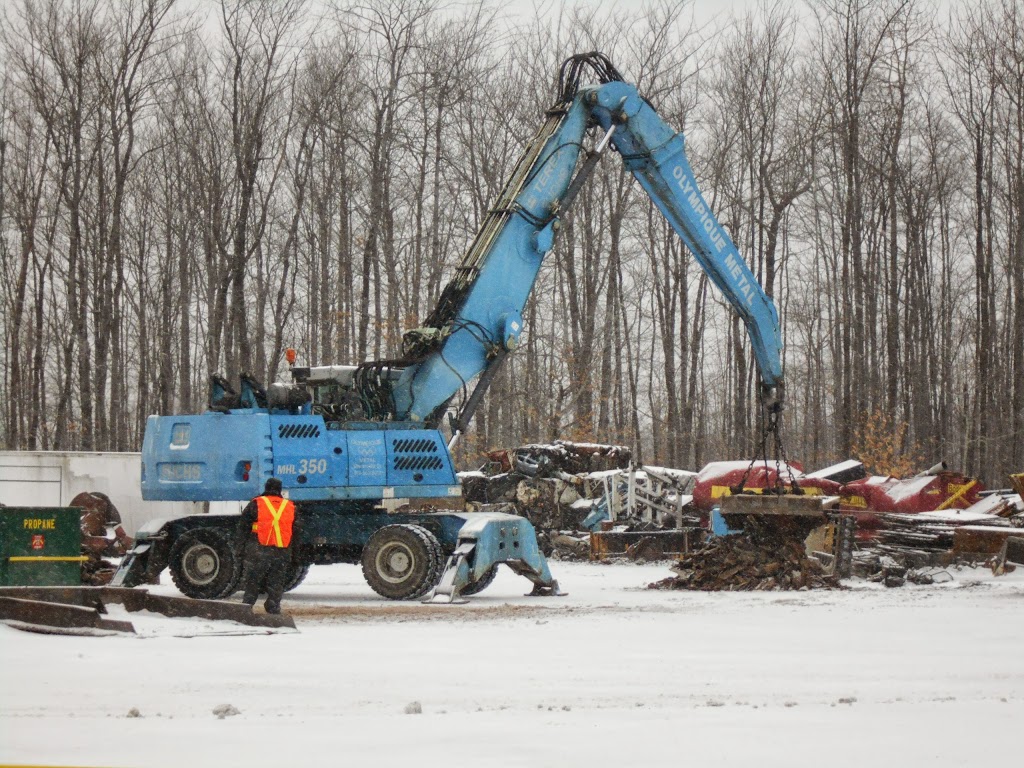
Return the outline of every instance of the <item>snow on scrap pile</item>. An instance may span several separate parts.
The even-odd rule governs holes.
[[[487,454],[488,462],[480,471],[459,474],[464,497],[470,509],[518,514],[528,519],[535,527],[542,550],[549,556],[555,552],[566,559],[586,558],[590,552],[586,534],[580,535],[583,519],[590,513],[589,505],[580,503],[591,491],[584,479],[589,473],[615,471],[630,465],[631,453],[628,448],[621,446],[580,443],[559,440],[551,444],[532,444],[513,449],[494,450]]]
[[[510,512],[528,518],[538,531],[538,538],[545,553],[563,559],[585,559],[592,556],[591,533],[610,526],[618,537],[670,531],[698,524],[697,514],[690,514],[691,488],[695,473],[677,469],[632,466],[631,450],[623,446],[558,440],[551,444],[534,444],[488,452],[489,462],[480,471],[460,473],[465,498],[471,509]],[[629,550],[637,556],[665,555],[664,546],[645,546]]]
[[[880,515],[882,526],[877,532],[878,544],[876,549],[887,554],[904,555],[917,553],[923,555],[936,552],[946,552],[953,549],[956,531],[964,527],[1011,528],[1019,530],[1024,524],[1024,506],[1019,495],[996,491],[983,497],[966,509],[948,509],[909,514],[892,513]]]
[[[843,486],[841,512],[856,516],[861,547],[854,557],[854,574],[896,587],[907,581],[929,583],[932,575],[946,566],[983,563],[999,553],[1007,539],[1024,535],[1024,507],[1020,493],[1008,490],[986,491],[978,480],[946,470],[945,464],[939,464],[927,471],[908,479],[875,476]]]
[[[939,464],[914,477],[903,479],[886,476],[873,476],[843,485],[840,491],[841,511],[856,516],[858,523],[858,538],[863,541],[872,541],[885,526],[883,515],[914,515],[924,512],[967,509],[980,500],[984,487],[978,480],[946,469],[945,464]]]

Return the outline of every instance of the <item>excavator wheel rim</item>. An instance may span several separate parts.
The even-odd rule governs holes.
[[[196,542],[182,553],[181,561],[183,571],[194,584],[205,586],[212,582],[217,576],[220,566],[220,558],[215,550],[207,544],[202,542]]]
[[[403,542],[394,541],[386,544],[378,551],[375,560],[378,574],[389,583],[397,584],[407,579],[417,564],[416,554]]]

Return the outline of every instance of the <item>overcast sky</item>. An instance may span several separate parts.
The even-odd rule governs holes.
[[[492,0],[491,0],[485,0],[489,5],[501,7],[509,16],[527,19],[538,13],[544,14],[553,12],[563,5],[589,5],[607,9],[640,8],[645,5],[644,0]],[[739,14],[747,9],[756,7],[758,3],[765,0],[690,0],[690,11],[700,25],[731,14]],[[221,0],[179,0],[179,6],[188,9],[194,8],[209,14],[216,20]],[[464,4],[476,5],[473,0],[463,3],[458,0],[436,0],[439,6],[449,5],[454,8]],[[318,6],[328,6],[331,0],[307,0],[311,11]],[[803,0],[791,0],[790,4],[796,7],[805,7]],[[358,4],[359,0],[347,0],[351,4]],[[343,4],[346,0],[333,0]],[[784,3],[788,0],[780,0]]]

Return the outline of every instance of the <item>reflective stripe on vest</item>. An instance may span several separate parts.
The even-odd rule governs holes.
[[[289,499],[261,496],[257,500],[257,522],[255,526],[258,541],[261,545],[282,548],[288,547],[291,541],[294,516],[294,505]]]

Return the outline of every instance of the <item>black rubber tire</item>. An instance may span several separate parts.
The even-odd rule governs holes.
[[[441,545],[435,536],[427,529],[417,525],[391,525],[380,528],[372,535],[364,548],[361,559],[363,575],[370,587],[384,597],[397,600],[411,600],[422,596],[436,585],[440,579],[444,561]]]
[[[466,586],[460,591],[460,595],[465,596],[469,596],[477,594],[481,592],[489,586],[493,582],[496,577],[498,569],[498,564],[496,563],[489,568],[480,579]]]
[[[287,592],[292,590],[299,586],[308,574],[310,568],[310,564],[303,564],[293,563],[288,570],[285,591]]]
[[[242,558],[228,532],[212,528],[201,528],[184,532],[175,541],[170,552],[168,564],[173,582],[182,593],[189,597],[197,599],[218,599],[231,595],[238,583],[242,568]]]

